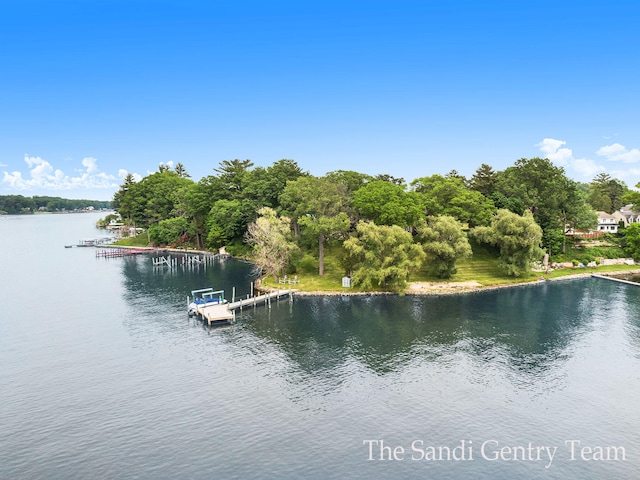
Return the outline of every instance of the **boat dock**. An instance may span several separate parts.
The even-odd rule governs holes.
[[[603,279],[617,282],[636,286],[640,286],[640,284],[639,283],[626,280],[604,275],[593,274],[591,275],[594,279],[595,278]]]
[[[193,305],[193,311],[195,315],[207,321],[209,325],[220,322],[231,323],[235,323],[236,313],[236,309],[242,311],[244,307],[254,307],[265,304],[270,308],[272,299],[278,301],[282,298],[287,297],[291,299],[295,290],[291,289],[285,290],[277,290],[260,295],[251,297],[248,294],[247,298],[227,303],[211,303],[197,304]],[[187,296],[187,303],[192,305],[192,298]]]
[[[143,249],[128,248],[126,249],[118,249],[100,250],[96,250],[96,257],[107,258],[116,258],[130,256],[134,255],[147,254],[149,250]]]

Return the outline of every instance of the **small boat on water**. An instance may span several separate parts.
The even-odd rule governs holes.
[[[191,291],[191,295],[188,300],[188,312],[189,316],[195,315],[198,307],[212,305],[223,304],[227,303],[224,297],[224,290],[214,291],[213,288],[205,288]]]

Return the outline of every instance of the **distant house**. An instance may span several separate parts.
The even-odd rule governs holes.
[[[633,223],[640,223],[640,213],[632,210],[633,205],[627,205],[623,207],[618,211],[614,212],[613,215],[617,220],[619,222],[623,222],[625,227],[630,225]]]
[[[597,231],[605,233],[617,233],[618,229],[618,219],[613,215],[607,213],[603,211],[597,211],[598,219],[598,224]]]

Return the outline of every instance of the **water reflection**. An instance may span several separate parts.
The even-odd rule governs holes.
[[[537,378],[570,358],[572,346],[613,314],[628,317],[635,350],[640,351],[640,317],[637,306],[640,290],[597,279],[582,279],[502,289],[457,296],[297,296],[293,302],[282,300],[268,307],[247,308],[239,315],[238,334],[225,337],[228,341],[241,342],[241,348],[249,348],[250,338],[270,344],[286,355],[301,373],[332,376],[354,360],[379,375],[395,372],[416,361],[440,361],[465,356],[481,368],[493,362],[504,365],[517,374]],[[232,260],[201,268],[153,268],[150,258],[122,258],[122,270],[127,299],[136,309],[163,312],[170,311],[182,315],[187,294],[193,289],[209,286],[224,290],[229,298],[234,286],[238,298],[250,292],[251,264]]]
[[[225,291],[225,296],[230,299],[234,288],[237,297],[246,296],[250,290],[250,284],[252,280],[252,264],[235,260],[217,260],[213,264],[194,266],[185,266],[180,264],[172,268],[165,266],[153,266],[152,256],[136,256],[122,258],[122,275],[129,299],[137,299],[150,297],[161,303],[168,304],[182,309],[185,305],[186,297],[194,289],[209,287]],[[173,254],[180,260],[183,255],[179,254]]]
[[[405,296],[337,297],[297,297],[292,305],[272,311],[253,311],[245,315],[245,328],[278,346],[305,372],[330,371],[335,369],[351,355],[379,374],[396,371],[419,356],[432,359],[464,352],[482,363],[499,358],[515,371],[534,376],[542,374],[567,358],[570,352],[569,347],[594,328],[594,320],[616,306],[611,303],[610,295],[612,287],[597,280],[587,279],[520,287],[460,296],[430,297]]]

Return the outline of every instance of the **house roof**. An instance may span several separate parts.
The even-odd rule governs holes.
[[[597,212],[599,220],[600,219],[615,219],[616,217],[603,211],[599,211]]]

